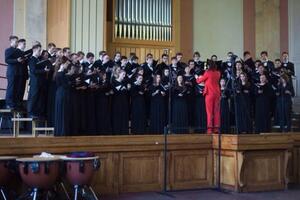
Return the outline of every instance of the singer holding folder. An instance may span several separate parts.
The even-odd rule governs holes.
[[[207,132],[208,134],[217,133],[219,132],[220,122],[220,97],[221,95],[219,83],[221,77],[221,73],[217,70],[217,67],[216,62],[212,61],[208,61],[208,63],[209,69],[205,72],[203,76],[199,76],[195,75],[196,81],[199,84],[204,82],[205,83],[205,87],[204,92],[206,108],[207,116]]]

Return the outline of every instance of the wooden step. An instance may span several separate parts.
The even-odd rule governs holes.
[[[37,127],[32,129],[36,130],[34,131],[54,131],[54,127]]]

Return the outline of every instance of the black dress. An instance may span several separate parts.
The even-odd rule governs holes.
[[[128,90],[126,85],[124,82],[120,82],[116,80],[115,79],[112,83],[112,88],[114,93],[112,99],[112,122],[113,134],[128,134],[129,130],[128,126],[129,124],[129,109],[128,94]]]
[[[107,135],[111,134],[112,130],[111,123],[111,111],[110,100],[111,96],[110,94],[111,86],[108,80],[106,80],[99,83],[99,88],[97,89],[96,96],[96,120],[97,124],[96,126],[97,130],[97,134],[103,135]]]
[[[70,93],[69,82],[65,72],[57,72],[55,79],[56,81],[57,86],[55,102],[55,121],[54,125],[55,129],[55,136],[69,136],[70,134],[70,129],[71,125],[70,120],[70,106],[69,101]]]
[[[194,126],[195,110],[195,98],[194,87],[196,82],[194,76],[190,75],[189,76],[185,75],[184,78],[185,85],[187,90],[186,93],[187,108],[188,114],[188,125],[189,127],[193,127]]]
[[[265,132],[263,133],[270,132],[270,124],[271,126],[270,120],[271,116],[270,111],[270,96],[272,88],[271,87],[269,84],[264,84],[266,85],[256,85],[255,90],[255,94],[256,98],[255,103],[255,131],[256,133],[260,133]]]
[[[207,119],[206,114],[205,98],[203,95],[204,89],[204,85],[200,85],[199,84],[195,85],[195,111],[194,117],[195,115],[194,122],[194,127],[195,127],[194,131],[197,133],[205,133],[207,129],[206,126],[207,126],[206,117]]]
[[[87,133],[90,135],[96,135],[96,111],[95,113],[96,108],[96,104],[95,100],[96,89],[94,88],[88,88],[87,91],[86,102],[87,120]],[[91,86],[92,82],[93,84],[97,84],[97,78],[95,74],[94,74],[90,76],[89,75],[87,80],[89,80]]]
[[[130,92],[131,96],[131,132],[135,134],[144,134],[146,131],[146,115],[145,98],[144,93],[145,95],[145,87],[142,85],[137,85],[134,83],[131,88]]]
[[[162,85],[158,85],[158,86],[153,85],[149,87],[149,92],[151,96],[150,109],[150,133],[153,134],[160,134],[164,132],[164,127],[166,123],[166,117],[165,98],[167,96],[164,96],[160,93],[165,91]],[[157,93],[155,92],[158,91]]]
[[[172,91],[172,111],[171,109],[172,117],[172,123],[171,125],[173,134],[174,133],[188,133],[188,115],[187,98],[186,100],[187,94],[187,88],[185,87],[175,86]]]
[[[239,83],[236,92],[236,105],[237,109],[236,114],[237,127],[238,133],[251,133],[252,131],[252,122],[251,111],[252,105],[251,103],[252,89],[250,84],[246,85],[241,85],[243,84]]]
[[[230,91],[227,89],[221,89],[221,101],[220,105],[221,113],[221,119],[220,133],[225,134],[231,133],[230,132],[230,106],[229,108]]]
[[[73,136],[77,136],[81,134],[85,134],[85,132],[81,132],[81,117],[82,115],[80,105],[81,104],[80,99],[81,101],[80,95],[80,91],[81,90],[77,89],[80,85],[80,83],[76,83],[76,79],[80,77],[80,74],[74,74],[69,77],[69,79],[71,84],[70,93],[70,104],[71,110],[70,108],[71,113],[70,114],[70,118],[72,123],[71,130],[71,135]]]
[[[294,90],[292,85],[288,84],[284,87],[281,83],[277,88],[276,93],[277,98],[276,105],[276,114],[278,122],[278,126],[279,124],[280,126],[281,131],[285,131],[287,132],[291,131],[291,122],[292,102],[292,98],[295,94],[294,95]]]

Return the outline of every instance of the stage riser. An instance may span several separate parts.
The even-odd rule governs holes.
[[[74,151],[92,151],[101,158],[101,166],[94,179],[92,184],[96,191],[103,194],[112,193],[116,194],[129,192],[162,191],[164,184],[164,137],[159,135],[149,136],[116,136],[41,138],[0,138],[0,155],[29,156],[45,151],[55,154],[63,154]],[[221,184],[222,188],[240,192],[266,191],[286,189],[288,183],[300,184],[300,134],[274,134],[256,135],[222,135],[221,156]],[[170,135],[168,139],[167,166],[167,189],[174,190],[205,188],[213,188],[217,185],[218,135]]]

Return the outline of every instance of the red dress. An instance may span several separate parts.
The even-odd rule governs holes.
[[[206,108],[207,116],[207,133],[211,134],[212,133],[217,133],[219,132],[220,122],[220,99],[221,93],[219,83],[221,75],[221,73],[217,70],[207,70],[202,77],[200,77],[196,80],[198,84],[203,82],[205,83],[205,87],[204,92]]]

